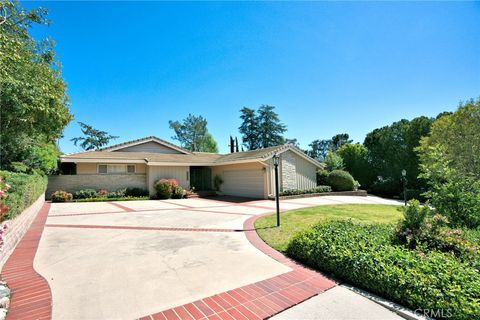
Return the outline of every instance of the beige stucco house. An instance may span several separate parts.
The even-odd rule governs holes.
[[[251,151],[223,154],[192,152],[156,137],[152,136],[115,145],[98,150],[64,155],[60,157],[61,166],[71,173],[49,177],[49,184],[47,194],[57,190],[65,190],[71,192],[87,188],[99,189],[103,188],[112,191],[128,187],[137,187],[148,189],[150,194],[154,194],[154,182],[162,178],[175,178],[183,188],[195,187],[196,190],[211,190],[213,185],[213,178],[218,174],[222,179],[221,192],[226,195],[256,198],[267,198],[275,195],[273,155],[277,154],[280,158],[279,165],[279,182],[281,191],[291,189],[297,189],[304,190],[316,187],[316,170],[322,167],[321,163],[308,156],[301,150],[289,144]]]

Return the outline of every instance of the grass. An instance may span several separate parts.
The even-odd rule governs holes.
[[[341,220],[350,219],[366,223],[395,223],[403,216],[399,206],[391,205],[365,204],[350,204],[348,205],[336,205],[320,206],[289,211],[281,214],[281,228],[276,228],[276,215],[274,214],[263,217],[259,219],[255,222],[255,227],[260,237],[272,247],[280,251],[285,251],[290,241],[296,233],[306,230],[311,226],[322,221],[329,220]]]

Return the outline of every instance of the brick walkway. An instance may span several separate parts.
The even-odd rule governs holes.
[[[19,243],[12,254],[7,261],[2,271],[2,277],[7,283],[12,290],[12,298],[9,310],[8,317],[9,320],[18,319],[50,319],[52,302],[50,288],[47,281],[34,270],[33,266],[33,262],[44,227],[50,207],[50,203],[45,203],[37,215],[30,228]]]

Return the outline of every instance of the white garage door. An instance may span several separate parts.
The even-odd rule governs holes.
[[[257,198],[264,198],[264,174],[263,170],[229,170],[223,172],[223,178],[224,182],[222,185],[222,190],[225,195],[229,195],[246,197]]]

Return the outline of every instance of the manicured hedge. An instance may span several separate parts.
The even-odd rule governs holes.
[[[6,171],[0,171],[0,176],[4,177],[5,182],[11,186],[7,193],[5,200],[5,204],[10,208],[3,218],[5,220],[13,219],[15,217],[37,200],[41,194],[45,192],[47,185],[47,178],[48,177],[36,174],[31,174],[17,173]]]
[[[280,193],[280,196],[285,196],[296,195],[307,194],[320,193],[331,192],[332,190],[333,189],[329,186],[323,186],[318,186],[314,188],[306,190],[298,190],[296,189],[286,190]]]
[[[480,319],[480,275],[478,271],[460,261],[451,255],[438,252],[422,253],[392,244],[392,227],[388,226],[356,224],[350,221],[332,221],[320,224],[307,231],[296,236],[289,245],[287,251],[288,255],[313,267],[332,274],[338,278],[401,304],[414,310],[419,309],[450,310],[452,316],[448,319]]]
[[[334,191],[352,191],[357,189],[358,187],[358,182],[356,182],[352,176],[347,172],[342,170],[334,170],[329,173],[329,174],[327,178],[328,184],[332,187]]]

